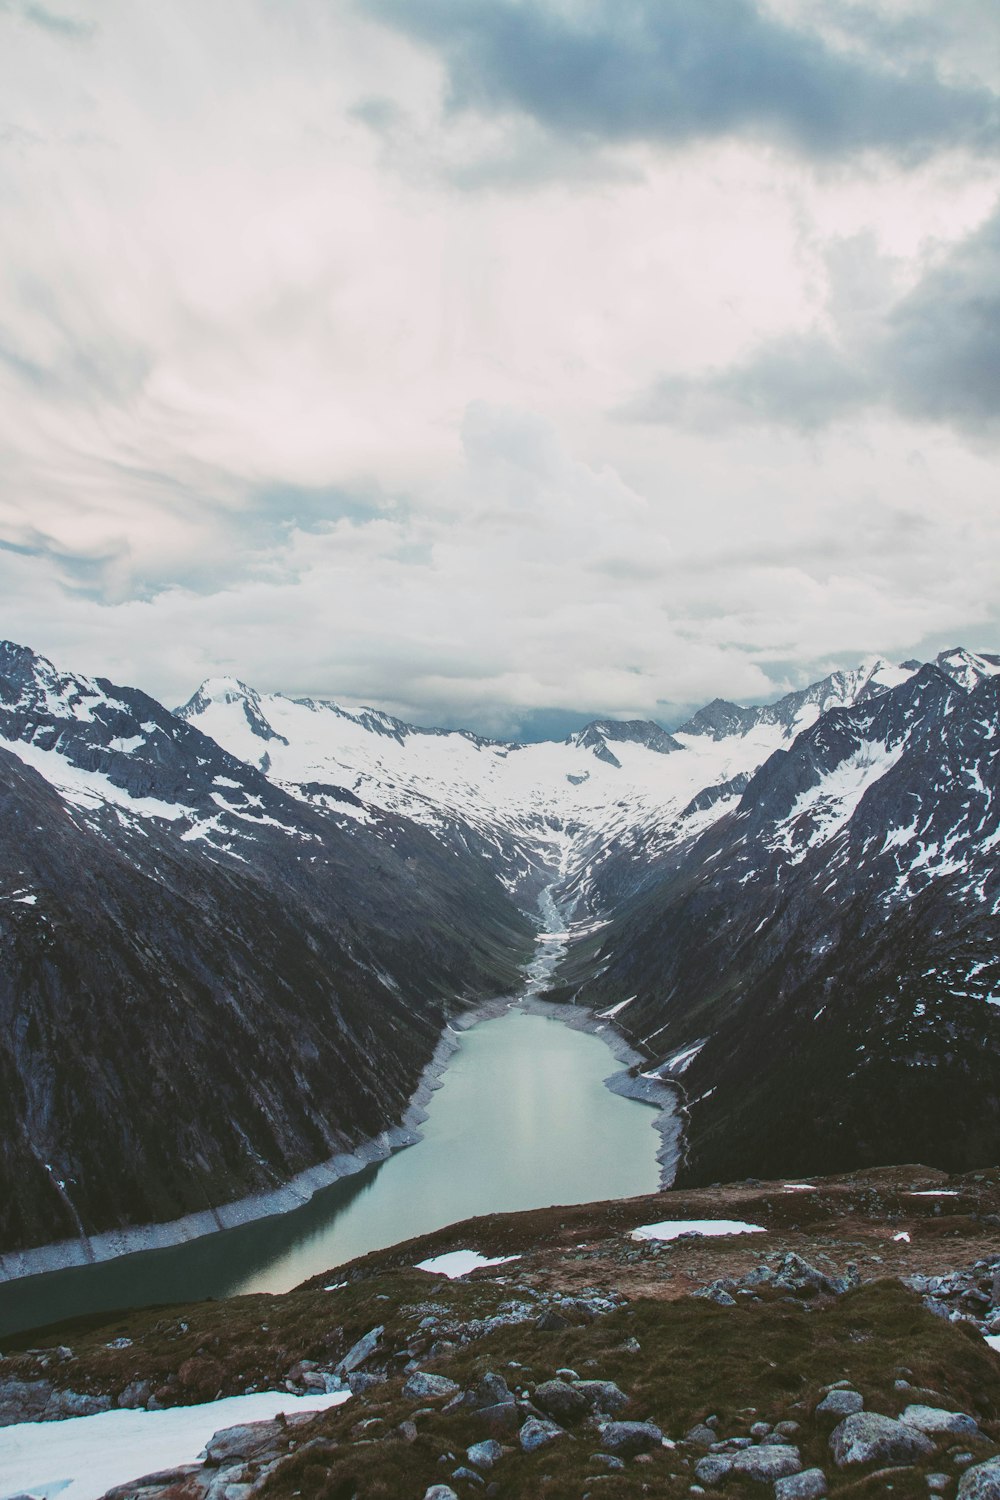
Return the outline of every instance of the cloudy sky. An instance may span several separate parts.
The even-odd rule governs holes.
[[[666,721],[716,695],[758,700],[874,653],[901,659],[957,643],[1000,649],[1000,7],[991,0],[549,0],[0,0],[0,630],[69,666],[139,684],[174,704],[209,674],[234,673],[262,688],[376,703],[409,718],[529,735],[593,712]]]

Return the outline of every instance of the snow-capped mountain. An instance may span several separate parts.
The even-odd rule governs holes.
[[[378,830],[302,803],[138,690],[61,673],[25,648],[0,644],[0,1155],[0,1251],[163,1219],[267,1190],[398,1122],[454,1008],[510,989],[531,946],[531,928],[483,860],[458,860],[420,827],[380,814]]]
[[[529,906],[541,885],[556,881],[564,895],[580,902],[579,915],[602,915],[610,892],[602,887],[602,871],[617,854],[645,863],[693,837],[735,807],[757,769],[830,710],[874,699],[910,680],[921,664],[910,661],[898,667],[879,660],[850,672],[838,672],[771,705],[746,709],[717,699],[671,735],[652,722],[596,721],[562,742],[502,743],[463,732],[418,728],[371,709],[351,710],[332,702],[260,694],[234,678],[208,679],[177,714],[291,794],[316,806],[349,811],[343,799],[353,798],[353,817],[370,817],[376,809],[413,820],[448,845],[471,849],[496,864],[511,889]],[[940,670],[964,685],[1000,672],[1000,659],[955,650],[937,659]]]
[[[993,661],[951,652],[884,691],[826,711],[755,772],[737,805],[694,841],[652,862],[600,935],[600,950],[576,961],[580,1000],[604,1009],[650,1056],[654,1072],[679,1078],[690,1102],[686,1178],[703,1181],[900,1159],[969,1166],[995,1158],[1000,1139],[1000,765],[1000,680]]]
[[[911,1158],[953,1166],[994,1157],[1000,1147],[998,906],[1000,658],[953,649],[931,664],[874,662],[757,708],[715,701],[671,734],[655,723],[599,720],[561,742],[514,744],[408,725],[378,711],[259,693],[232,678],[208,681],[176,715],[137,689],[63,673],[24,647],[0,643],[0,653],[0,1095],[0,1250],[181,1214],[278,1184],[397,1121],[454,1008],[514,988],[534,946],[537,902],[569,923],[573,941],[553,993],[594,1005],[689,1095],[688,1178]]]

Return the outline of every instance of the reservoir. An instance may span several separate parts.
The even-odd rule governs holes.
[[[459,1035],[458,1048],[430,1102],[420,1142],[319,1192],[302,1208],[176,1246],[0,1285],[0,1334],[98,1311],[254,1292],[279,1292],[361,1255],[476,1215],[631,1196],[656,1191],[659,1181],[654,1108],[608,1091],[603,1080],[621,1069],[601,1037],[515,1007],[495,1019],[484,1021]]]

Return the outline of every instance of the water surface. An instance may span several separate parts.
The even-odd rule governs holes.
[[[603,1040],[554,1020],[514,1009],[461,1034],[458,1049],[430,1103],[421,1142],[317,1194],[305,1207],[185,1244],[0,1285],[0,1334],[99,1310],[259,1291],[279,1292],[358,1256],[472,1216],[655,1192],[658,1185],[656,1114],[649,1106],[609,1093],[602,1081],[619,1067]]]

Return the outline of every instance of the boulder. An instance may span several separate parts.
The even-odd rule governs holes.
[[[580,1420],[590,1409],[590,1403],[585,1395],[575,1387],[562,1380],[556,1379],[544,1382],[536,1387],[532,1398],[533,1404],[539,1408],[547,1415],[563,1423],[572,1423]]]
[[[533,1452],[564,1435],[563,1429],[553,1422],[543,1418],[529,1417],[520,1430],[519,1439],[522,1450],[527,1453]]]
[[[798,1474],[802,1468],[799,1450],[791,1445],[761,1445],[740,1451],[733,1460],[732,1473],[734,1477],[746,1478],[759,1483],[772,1483],[788,1476]]]
[[[612,1421],[603,1425],[600,1430],[600,1439],[602,1447],[613,1454],[623,1457],[632,1457],[661,1447],[663,1443],[663,1432],[652,1422],[622,1422]]]
[[[471,1404],[480,1409],[511,1401],[514,1399],[504,1378],[491,1371],[486,1371],[471,1394]]]
[[[849,1416],[834,1429],[829,1440],[831,1451],[838,1468],[854,1468],[873,1464],[886,1465],[901,1465],[914,1464],[933,1455],[936,1451],[934,1443],[916,1428],[877,1413],[859,1412]]]
[[[786,1476],[776,1481],[774,1486],[775,1500],[818,1500],[827,1494],[827,1482],[823,1469],[814,1468]]]
[[[819,1418],[824,1418],[835,1423],[864,1409],[864,1398],[856,1391],[849,1389],[832,1389],[815,1408],[815,1415]]]
[[[734,1455],[718,1453],[707,1455],[698,1461],[694,1470],[695,1477],[703,1485],[714,1486],[722,1482],[731,1473]]]
[[[615,1382],[608,1380],[589,1379],[576,1382],[575,1388],[586,1400],[592,1409],[614,1415],[623,1410],[629,1403],[630,1398]],[[711,1440],[715,1440],[713,1432]]]
[[[403,1395],[409,1399],[422,1400],[449,1397],[458,1392],[460,1388],[457,1382],[445,1377],[421,1371],[415,1371],[409,1377],[403,1387]]]
[[[211,1466],[218,1466],[236,1459],[249,1457],[280,1437],[286,1425],[275,1420],[266,1420],[261,1422],[237,1425],[217,1431],[207,1443],[203,1453],[204,1462]]]
[[[966,1469],[958,1485],[957,1500],[1000,1500],[1000,1457],[996,1457]]]
[[[922,1404],[908,1405],[899,1419],[908,1425],[916,1428],[926,1434],[934,1436],[958,1435],[967,1438],[973,1438],[982,1436],[975,1419],[968,1415]]]
[[[685,1434],[684,1441],[693,1446],[708,1449],[714,1445],[717,1439],[717,1433],[705,1423],[698,1423]]]
[[[384,1330],[384,1325],[379,1325],[371,1330],[354,1344],[336,1367],[336,1373],[343,1376],[351,1373],[364,1363],[375,1353]]]
[[[470,1463],[475,1467],[481,1469],[490,1469],[503,1457],[503,1450],[499,1442],[493,1439],[487,1439],[469,1446],[466,1451],[466,1455]]]

